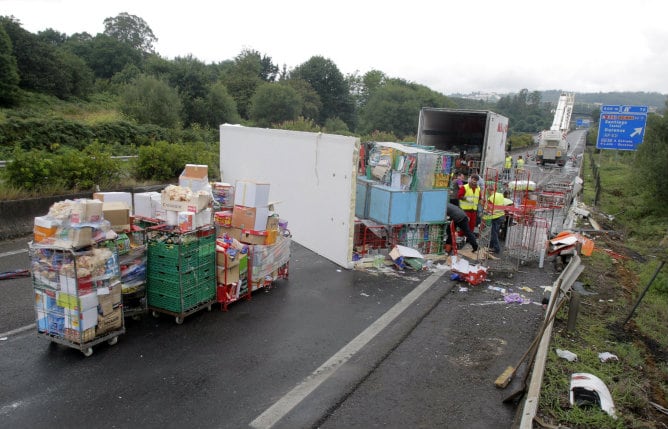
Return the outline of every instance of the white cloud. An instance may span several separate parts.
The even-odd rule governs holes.
[[[279,66],[295,67],[316,54],[330,58],[344,74],[378,69],[391,76],[419,83],[444,93],[479,91],[513,92],[525,88],[532,90],[560,89],[583,92],[632,91],[654,91],[668,93],[668,79],[664,78],[668,63],[668,34],[665,29],[665,3],[661,0],[602,0],[546,2],[530,0],[448,2],[418,1],[399,3],[373,0],[365,1],[342,0],[326,3],[303,0],[226,2],[192,0],[187,2],[142,0],[105,2],[80,0],[0,0],[2,14],[16,16],[28,31],[35,32],[50,28],[69,34],[86,31],[92,34],[102,32],[104,19],[126,12],[143,18],[159,39],[156,48],[166,58],[191,54],[204,62],[217,62],[233,58],[246,47],[270,56]]]

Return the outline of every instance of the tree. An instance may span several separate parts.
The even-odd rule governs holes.
[[[19,75],[16,60],[12,54],[12,47],[11,40],[0,21],[0,106],[10,106],[16,103],[18,99],[19,89]]]
[[[232,64],[225,64],[222,68],[221,79],[236,102],[239,113],[243,118],[248,119],[250,116],[250,101],[257,88],[264,82],[273,82],[276,78],[278,74],[278,67],[271,62],[271,57],[263,56],[258,52],[253,50],[244,49],[240,54],[236,56]]]
[[[116,74],[131,64],[141,68],[143,60],[141,52],[136,50],[128,44],[104,34],[99,34],[92,38],[88,38],[85,33],[69,39],[63,47],[84,59],[97,78],[109,79]]]
[[[376,130],[390,132],[402,139],[416,134],[419,112],[422,107],[454,107],[454,103],[443,95],[433,91],[422,85],[411,83],[396,78],[388,79],[386,83],[378,86],[373,92],[366,105],[360,112],[360,125],[357,131],[361,134],[368,134]]]
[[[214,73],[215,69],[207,66],[203,63],[190,55],[186,57],[177,57],[169,64],[168,81],[171,87],[177,88],[183,110],[184,125],[188,126],[193,123],[198,123],[201,119],[198,112],[203,99],[206,99],[210,86],[216,81]]]
[[[158,40],[153,33],[151,29],[145,21],[140,17],[124,12],[115,17],[109,17],[104,20],[105,29],[104,34],[111,37],[120,42],[128,44],[132,48],[145,54],[155,53],[153,45]]]
[[[236,103],[222,83],[216,83],[208,85],[206,96],[195,99],[192,103],[192,110],[190,114],[191,123],[198,123],[216,129],[223,123],[240,123],[240,118],[237,109]]]
[[[125,88],[121,95],[120,106],[122,112],[136,120],[140,123],[147,123],[169,128],[178,127],[180,119],[181,103],[179,96],[176,90],[163,81],[157,79],[149,76],[141,76]]]
[[[301,117],[314,120],[318,118],[320,110],[322,107],[322,103],[318,94],[308,82],[300,79],[288,79],[281,82],[281,83],[289,86],[297,92],[303,101],[302,109],[300,115]]]
[[[264,83],[258,87],[251,100],[250,117],[255,121],[258,126],[267,127],[273,124],[297,119],[302,109],[303,101],[295,89],[289,86],[280,84]]]
[[[652,114],[648,116],[646,131],[643,142],[638,146],[635,163],[636,167],[636,183],[643,183],[638,189],[645,202],[644,206],[658,214],[664,214],[668,208],[668,177],[665,173],[665,169],[668,164],[668,116],[660,116]]]
[[[37,36],[23,29],[17,21],[7,18],[0,18],[3,26],[12,43],[12,53],[15,58],[20,79],[19,86],[24,89],[43,92],[65,99],[75,95],[80,96],[85,95],[90,88],[87,84],[87,71],[82,63],[65,53],[61,49],[43,41]],[[78,84],[87,85],[77,89]]]
[[[349,91],[349,88],[342,74],[337,67],[332,61],[321,56],[314,56],[304,63],[296,67],[290,74],[291,79],[302,79],[309,83],[319,95],[323,106],[318,119],[318,124],[324,124],[326,119],[338,117],[348,124],[349,128],[354,129],[356,124],[355,109],[354,103]]]
[[[38,32],[37,34],[40,40],[55,47],[59,47],[63,45],[68,39],[66,34],[57,31],[51,28],[46,29],[46,30]]]

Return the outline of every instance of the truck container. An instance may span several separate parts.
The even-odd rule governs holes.
[[[472,161],[473,165],[472,171],[484,175],[487,168],[495,168],[501,171],[505,158],[508,127],[508,118],[494,112],[486,110],[478,110],[424,107],[420,110],[417,135],[417,144],[445,151],[459,153],[462,158]]]

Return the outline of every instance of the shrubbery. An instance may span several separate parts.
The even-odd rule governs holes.
[[[162,141],[146,146],[140,147],[138,159],[135,166],[134,174],[137,179],[144,180],[169,181],[178,177],[186,164],[206,164],[209,168],[209,177],[211,180],[219,169],[217,147],[209,148],[205,143],[174,144]]]
[[[16,146],[11,160],[2,173],[7,183],[12,186],[30,191],[39,191],[45,189],[60,188],[70,190],[83,190],[92,189],[95,184],[102,186],[117,183],[121,175],[121,167],[118,161],[111,158],[111,154],[103,149],[99,142],[90,145],[82,151],[66,148],[54,153],[46,150],[34,149],[26,151]]]

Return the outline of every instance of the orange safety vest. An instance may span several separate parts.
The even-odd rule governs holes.
[[[475,188],[475,192],[468,183],[462,187],[465,189],[464,198],[460,202],[460,208],[463,210],[477,210],[480,196],[480,188],[479,186]]]

